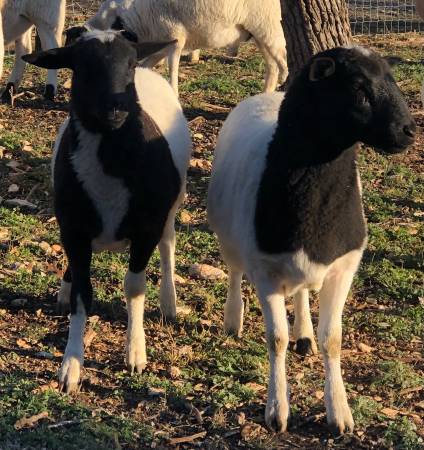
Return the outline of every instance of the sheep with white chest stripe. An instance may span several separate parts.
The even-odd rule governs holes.
[[[113,31],[96,31],[83,34],[74,45],[25,56],[26,61],[45,68],[69,68],[73,70],[70,116],[62,126],[57,139],[53,158],[54,196],[55,210],[63,244],[69,262],[58,297],[59,306],[71,306],[70,331],[60,375],[61,386],[69,393],[77,388],[83,363],[83,336],[87,313],[92,301],[92,289],[90,279],[90,264],[93,251],[118,250],[130,246],[129,268],[124,283],[128,312],[127,349],[127,364],[131,370],[142,371],[146,363],[146,354],[143,321],[144,300],[146,287],[145,270],[153,250],[158,246],[161,258],[162,279],[160,293],[161,310],[165,317],[174,318],[176,314],[176,297],[174,281],[175,213],[184,196],[186,172],[191,149],[191,142],[187,122],[173,90],[163,78],[148,69],[136,68],[137,58],[146,57],[170,43],[137,44],[126,39],[126,34]]]
[[[168,60],[172,87],[178,94],[178,74],[180,57],[184,49],[189,51],[201,48],[218,48],[229,47],[237,50],[239,44],[253,38],[265,58],[266,68],[264,92],[270,92],[276,89],[279,75],[282,83],[288,76],[284,33],[281,24],[281,8],[279,0],[115,0],[109,0],[102,5],[98,14],[89,22],[90,26],[101,27],[113,17],[116,11],[120,11],[118,18],[125,29],[136,34],[140,41],[156,41],[177,40],[173,46],[148,58],[142,63],[146,67],[153,67],[164,57],[169,55]]]
[[[21,82],[26,63],[20,57],[32,51],[32,31],[35,25],[37,28],[43,50],[59,47],[61,44],[61,40],[64,26],[66,5],[66,0],[4,0],[4,6],[2,15],[3,31],[1,34],[0,39],[4,41],[4,46],[15,42],[15,63],[1,98],[3,102],[10,102],[11,98],[11,92],[15,93]],[[49,70],[44,95],[46,99],[52,100],[57,90],[57,74],[56,70]],[[0,67],[3,62],[3,56],[0,50]],[[0,78],[2,74],[0,69]]]
[[[328,422],[341,433],[353,428],[353,419],[348,405],[340,368],[341,330],[342,309],[366,244],[366,227],[363,213],[358,172],[356,166],[356,143],[360,141],[389,153],[401,152],[414,141],[415,124],[385,60],[365,48],[333,48],[316,55],[294,79],[287,93],[262,94],[244,101],[229,115],[219,135],[208,196],[208,217],[212,228],[218,235],[223,257],[229,267],[229,288],[224,313],[224,325],[227,332],[240,334],[243,326],[243,303],[240,288],[243,272],[255,284],[263,312],[270,363],[268,398],[265,415],[267,425],[276,431],[285,431],[289,412],[289,389],[286,381],[285,356],[289,337],[284,298],[294,295],[296,317],[294,330],[298,351],[313,350],[314,340],[308,301],[308,289],[320,290],[318,338],[326,372],[325,399]]]

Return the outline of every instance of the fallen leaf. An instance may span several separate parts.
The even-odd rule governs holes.
[[[24,339],[17,339],[17,341],[16,342],[19,347],[25,349],[29,349],[31,348],[31,344],[30,346]]]
[[[149,387],[147,393],[149,397],[156,397],[163,396],[165,393],[165,389],[161,388],[157,388]]]
[[[204,438],[207,434],[206,430],[189,436],[180,437],[176,438],[172,438],[168,441],[170,445],[175,445],[183,443],[191,442],[197,439]]]
[[[59,253],[62,252],[62,248],[61,246],[57,244],[53,244],[51,247],[52,249],[55,253]]]
[[[399,411],[391,408],[386,407],[386,408],[381,409],[381,411],[379,411],[390,418],[395,418],[399,413]]]
[[[262,428],[260,424],[254,423],[247,423],[241,427],[240,434],[242,438],[242,439],[247,441],[255,439],[261,432]]]
[[[192,264],[189,268],[189,273],[193,278],[209,280],[217,280],[226,279],[227,275],[221,269],[205,264]]]
[[[247,382],[249,383],[245,383],[245,386],[250,389],[254,391],[256,393],[267,390],[266,389],[266,387],[260,384],[253,382]]]
[[[85,334],[85,335],[83,339],[84,348],[87,349],[89,348],[94,338],[96,337],[97,333],[91,328],[89,328]]]
[[[186,281],[184,278],[177,274],[174,274],[174,279],[176,284],[178,284],[182,285],[187,283],[187,279]]]
[[[45,411],[38,414],[34,415],[30,417],[24,417],[20,419],[14,424],[14,429],[19,430],[25,428],[30,428],[35,426],[40,420],[48,417],[49,415],[47,411]]]
[[[72,85],[72,80],[73,79],[69,78],[62,84],[63,88],[67,90],[71,89]]]
[[[321,400],[324,396],[324,392],[320,390],[319,390],[314,393],[314,394],[317,399]]]
[[[178,367],[174,366],[171,366],[169,370],[169,374],[172,379],[176,379],[180,376],[181,372],[181,371]]]
[[[188,211],[184,210],[183,209],[180,213],[180,223],[186,225],[186,224],[190,224],[192,219],[191,215]]]

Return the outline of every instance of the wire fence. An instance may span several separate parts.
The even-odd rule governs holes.
[[[412,32],[424,32],[424,21],[417,15],[414,0],[347,0],[351,25],[353,34],[399,33]]]

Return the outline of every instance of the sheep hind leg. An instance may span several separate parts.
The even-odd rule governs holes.
[[[64,315],[68,314],[70,307],[70,300],[71,296],[72,282],[71,273],[69,267],[68,267],[63,276],[61,283],[60,289],[58,293],[57,302],[57,311],[59,315]]]
[[[42,49],[47,50],[59,47],[60,43],[56,34],[53,29],[47,28],[44,24],[37,27],[41,43]],[[54,100],[54,97],[57,91],[57,70],[48,70],[47,76],[47,80],[44,93],[44,98],[47,100]]]
[[[8,82],[0,100],[4,103],[12,103],[12,98],[14,94],[16,94],[18,88],[22,80],[22,79],[26,64],[22,59],[22,56],[32,52],[31,34],[32,28],[31,26],[27,31],[18,37],[15,42],[15,59],[13,69],[9,77]]]
[[[264,57],[266,66],[265,75],[265,82],[263,92],[267,93],[275,91],[278,83],[278,72],[279,74],[278,66],[275,61],[266,48],[257,42],[257,44]]]
[[[175,271],[175,219],[176,209],[174,209],[169,213],[163,234],[158,246],[160,254],[161,272],[160,299],[160,306],[162,314],[166,319],[172,320],[176,318],[176,298],[175,279],[174,275]]]
[[[350,409],[348,405],[346,393],[343,382],[340,364],[341,354],[342,328],[342,315],[344,304],[346,300],[359,259],[350,268],[342,267],[334,270],[332,274],[327,276],[320,293],[320,301],[318,333],[318,337],[321,353],[322,351],[325,370],[325,403],[327,414],[327,420],[330,426],[339,434],[353,430],[354,423]]]
[[[178,87],[178,83],[179,67],[181,55],[186,41],[183,42],[179,40],[171,49],[169,53],[168,59],[168,63],[170,76],[170,81],[171,85],[175,92],[178,97],[179,94]]]
[[[224,308],[224,329],[226,333],[241,337],[243,325],[244,305],[241,292],[241,283],[243,274],[242,272],[230,267],[229,274],[229,283],[226,302]]]
[[[301,289],[295,294],[294,299],[295,320],[294,325],[293,332],[296,343],[295,352],[304,356],[308,354],[317,354],[317,346],[314,338],[313,327],[311,319],[309,304],[309,294],[308,289]]]

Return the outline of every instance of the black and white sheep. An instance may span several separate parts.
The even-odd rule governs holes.
[[[265,86],[263,91],[268,92],[275,90],[279,75],[283,83],[288,76],[285,39],[281,24],[281,8],[279,0],[202,0],[107,0],[101,7],[98,14],[88,22],[91,27],[103,27],[105,23],[109,24],[119,10],[118,19],[125,29],[136,34],[140,41],[176,41],[173,46],[148,58],[142,63],[146,67],[154,67],[163,57],[168,56],[172,88],[178,93],[178,75],[180,58],[184,49],[191,51],[201,48],[218,48],[229,47],[236,51],[240,43],[248,40],[253,37],[266,62]]]
[[[96,31],[83,34],[74,45],[24,56],[27,62],[50,69],[68,68],[73,70],[70,116],[62,126],[57,137],[53,159],[54,203],[62,241],[69,262],[58,297],[59,306],[71,306],[69,337],[60,374],[60,382],[66,392],[74,391],[78,384],[83,363],[83,336],[87,313],[93,300],[90,278],[91,253],[104,250],[121,251],[129,244],[130,252],[129,266],[124,283],[128,312],[127,349],[126,361],[131,370],[141,371],[146,363],[146,355],[143,316],[146,286],[145,269],[153,251],[158,245],[161,258],[162,279],[160,293],[161,310],[165,317],[174,318],[176,314],[176,297],[174,281],[175,217],[177,209],[184,196],[186,172],[191,149],[191,142],[187,122],[174,92],[166,80],[148,69],[136,68],[137,60],[163,48],[170,43],[137,44],[126,39],[123,34],[115,31]]]
[[[284,298],[294,295],[296,318],[295,335],[299,351],[306,352],[314,342],[308,302],[308,289],[320,291],[318,339],[323,356],[326,376],[325,399],[328,422],[341,432],[353,429],[353,419],[348,404],[340,367],[340,354],[342,335],[341,321],[343,306],[366,244],[367,234],[362,205],[359,174],[356,166],[357,142],[361,141],[389,153],[401,152],[414,141],[415,124],[386,62],[375,53],[360,47],[332,49],[316,55],[294,79],[287,93],[262,94],[244,101],[229,115],[219,135],[208,196],[208,216],[212,229],[218,234],[223,258],[229,266],[229,288],[225,309],[225,331],[241,334],[243,322],[243,304],[240,287],[243,272],[255,284],[263,312],[270,363],[270,374],[265,418],[268,426],[277,431],[285,430],[289,413],[289,391],[286,380],[285,357],[289,338]]]
[[[4,0],[4,6],[2,16],[2,28],[0,40],[6,46],[14,42],[15,46],[15,63],[1,98],[3,102],[9,102],[11,97],[11,92],[15,93],[21,82],[26,63],[20,57],[32,51],[32,30],[36,25],[43,50],[59,47],[61,42],[65,18],[66,0]],[[45,98],[52,100],[57,90],[57,72],[54,70],[49,70],[44,94]],[[0,51],[0,68],[3,64],[3,57],[4,51]],[[0,79],[2,74],[0,70]]]

